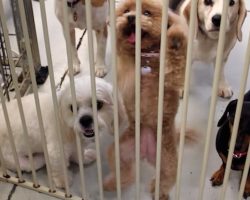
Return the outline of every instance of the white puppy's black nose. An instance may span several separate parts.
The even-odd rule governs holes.
[[[213,26],[220,27],[221,19],[221,15],[219,14],[217,14],[212,17],[212,23],[215,25]]]
[[[135,15],[131,15],[127,16],[128,21],[130,24],[135,23]]]
[[[91,127],[92,123],[93,123],[93,119],[92,116],[88,115],[85,115],[81,117],[80,120],[79,120],[82,127],[87,128]]]

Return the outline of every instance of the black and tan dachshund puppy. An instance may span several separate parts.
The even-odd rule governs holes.
[[[214,173],[210,180],[211,180],[213,186],[217,186],[222,185],[224,176],[227,159],[231,135],[233,129],[233,125],[236,111],[237,104],[237,100],[232,100],[228,105],[224,113],[218,123],[219,130],[218,131],[216,141],[216,148],[218,153],[222,160],[222,164],[219,170]],[[230,169],[237,170],[243,170],[247,154],[250,137],[250,89],[245,95],[242,110],[236,142],[234,150],[232,164]],[[250,197],[250,174],[249,172],[244,192],[244,198]]]

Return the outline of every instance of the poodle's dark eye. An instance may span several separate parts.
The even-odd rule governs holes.
[[[97,100],[97,110],[100,110],[103,106],[104,102],[103,104],[103,101]]]
[[[69,106],[72,113],[73,113],[73,105],[72,104]],[[77,105],[77,107],[77,112],[79,109]]]
[[[127,9],[123,12],[126,13],[131,12],[129,11],[131,10]]]
[[[151,12],[147,10],[146,9],[143,13],[143,15],[147,16],[151,16]]]
[[[204,0],[204,4],[207,6],[212,6],[213,5],[213,1],[211,0]]]
[[[229,5],[232,6],[236,3],[235,2],[234,0],[230,0],[230,1]]]

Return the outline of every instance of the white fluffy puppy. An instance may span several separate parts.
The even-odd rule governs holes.
[[[80,134],[81,137],[86,143],[87,139],[93,139],[95,135],[94,132],[94,128],[92,106],[92,94],[90,80],[90,76],[86,76],[75,79],[77,110],[77,116],[73,115],[72,108],[72,102],[70,85],[65,86],[59,95],[58,99],[59,111],[59,123],[63,140],[63,145],[65,153],[65,159],[68,168],[70,161],[78,163],[75,137],[75,133]],[[16,100],[13,100],[6,104],[11,124],[12,131],[21,168],[24,171],[31,171],[31,169],[28,158],[28,144],[33,154],[34,158],[35,169],[41,168],[45,163],[43,155],[43,150],[42,143],[35,104],[33,95],[29,95],[22,98],[23,107],[25,112],[25,117],[27,124],[29,139],[29,145],[24,136],[21,120],[19,114]],[[54,110],[52,98],[49,94],[39,94],[40,99],[42,114],[49,156],[52,172],[52,177],[56,187],[64,188],[61,156],[59,148]],[[112,86],[102,79],[96,77],[96,85],[97,103],[98,115],[97,113],[98,126],[100,134],[106,133],[111,134],[113,133],[113,105]],[[0,106],[0,147],[2,151],[7,168],[16,171],[16,166],[14,160],[3,113],[2,106]],[[127,118],[121,98],[118,95],[119,122],[122,128],[127,122]],[[82,155],[85,163],[89,163],[95,160],[96,156],[94,150],[88,149],[84,149]]]
[[[107,37],[107,24],[106,22],[108,14],[108,4],[107,0],[91,0],[92,8],[92,27],[96,34],[97,47],[95,67],[96,76],[100,77],[104,77],[107,72],[107,68],[105,64],[106,45]],[[84,0],[67,0],[69,22],[70,36],[71,44],[72,48],[73,66],[75,74],[80,72],[80,61],[78,57],[76,46],[75,35],[75,28],[84,29],[87,27],[86,20],[86,14],[85,10],[86,8]],[[55,13],[60,22],[64,27],[63,6],[64,0],[55,0]],[[65,35],[65,28],[64,33]]]

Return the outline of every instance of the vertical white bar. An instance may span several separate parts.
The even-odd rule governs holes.
[[[27,35],[28,33],[26,19],[23,14],[24,10],[23,5],[24,4],[20,5],[20,9],[23,9],[21,13],[20,11],[21,17],[22,23],[22,28],[23,26],[24,30],[25,43],[27,51],[28,59],[30,70],[30,74],[32,81],[32,86],[34,94],[37,112],[41,137],[44,154],[45,158],[47,171],[48,175],[49,186],[51,190],[54,190],[52,181],[51,176],[51,169],[48,156],[48,152],[47,148],[46,139],[43,121],[42,119],[42,115],[40,106],[40,102],[38,94],[38,89],[36,83],[34,67],[33,68],[34,64],[31,51],[30,44],[29,36]]]
[[[112,59],[112,65],[113,79],[113,83],[114,103],[114,127],[115,147],[115,155],[116,176],[117,200],[121,200],[121,189],[120,170],[120,159],[119,130],[119,126],[118,107],[118,103],[117,105],[118,100],[117,95],[118,97],[117,80],[117,61],[116,57],[117,53],[116,48],[117,50],[116,35],[116,24],[115,5],[115,1],[110,1],[110,21],[111,39]]]
[[[97,118],[97,108],[96,101],[97,103],[96,94],[96,88],[95,77],[94,58],[93,38],[92,27],[92,16],[91,12],[92,10],[91,1],[89,0],[85,0],[86,10],[87,27],[88,39],[89,54],[90,70],[91,79],[92,95],[92,104],[94,116],[94,121],[95,141],[97,154],[97,158],[98,178],[100,197],[100,200],[102,200],[104,199],[102,182],[102,168],[101,164],[100,147],[99,134]]]
[[[212,92],[211,102],[209,114],[208,124],[205,141],[206,141],[205,145],[205,149],[203,159],[201,175],[200,180],[199,196],[198,197],[199,200],[203,199],[203,195],[205,182],[205,178],[207,170],[207,166],[209,151],[210,144],[211,142],[211,138],[213,127],[214,116],[216,107],[217,95],[218,89],[218,85],[221,71],[221,67],[223,59],[224,47],[225,41],[226,21],[228,8],[229,4],[228,1],[224,1],[223,4],[222,18],[221,21],[219,37],[217,52],[216,65],[214,74],[214,78]]]
[[[136,171],[136,200],[140,200],[140,98],[141,74],[141,15],[142,9],[141,0],[137,0],[136,3],[136,57],[135,61],[136,66],[135,71],[135,151]]]
[[[2,21],[2,25],[5,41],[7,54],[9,59],[10,67],[11,74],[16,94],[17,104],[18,102],[18,107],[21,118],[24,134],[25,137],[27,137],[27,129],[25,120],[24,115],[21,99],[20,91],[18,85],[17,76],[15,72],[15,67],[12,55],[11,47],[9,38],[8,33],[8,31],[6,23],[6,18],[4,14],[3,5],[1,1],[0,3],[0,14]],[[36,175],[34,171],[34,169],[32,174],[33,176],[33,181],[36,186],[38,185],[36,179]],[[31,165],[33,164],[32,159],[33,161],[29,145],[28,148]],[[19,177],[21,182],[23,182],[23,178]],[[20,176],[22,174],[18,172]]]
[[[15,141],[13,136],[11,127],[10,122],[6,105],[5,99],[3,93],[2,87],[0,85],[0,100],[2,105],[3,113],[5,119],[6,125],[8,132],[9,141],[11,146],[12,152],[13,157],[15,162],[17,172],[19,179],[19,180],[23,181],[22,172],[21,174],[20,163],[17,154],[15,143],[14,141]]]
[[[8,176],[8,175],[5,163],[3,156],[3,154],[0,146],[0,165],[1,163],[0,167],[3,173],[4,178],[6,176]]]
[[[51,55],[51,51],[49,39],[48,29],[46,12],[44,0],[41,0],[40,3],[40,7],[42,22],[42,24],[44,32],[44,39],[45,43],[47,60],[48,60],[49,75],[51,87],[52,96],[54,108],[55,117],[56,121],[56,129],[58,133],[61,133],[61,129],[59,123],[59,114],[58,102],[56,93],[56,89],[54,77],[53,67]],[[48,171],[49,183],[51,178],[51,173],[49,169]],[[80,165],[80,174],[82,165]],[[55,188],[51,188],[53,192],[54,189]],[[46,153],[47,155],[47,152]]]
[[[246,86],[248,76],[250,61],[250,36],[249,38],[248,45],[246,54],[244,66],[241,78],[240,89],[237,105],[235,117],[234,121],[233,130],[231,136],[230,143],[227,160],[226,164],[226,168],[224,176],[223,184],[219,199],[221,200],[225,199],[225,195],[229,177],[230,172],[231,168],[232,161],[234,149],[236,141],[238,130],[241,114],[244,96],[244,93]]]
[[[155,194],[154,198],[155,200],[159,200],[160,193],[160,180],[161,160],[162,140],[162,135],[163,115],[164,94],[164,91],[165,70],[166,61],[165,63],[166,56],[167,36],[168,14],[168,10],[169,0],[162,0],[162,16],[161,31],[161,35],[160,56],[160,65],[159,82],[159,86],[158,107],[158,113],[157,120],[158,118],[157,125],[157,140],[156,161],[156,165],[155,186]]]
[[[48,153],[47,148],[46,139],[44,127],[41,110],[39,97],[38,93],[38,89],[37,87],[35,74],[34,65],[31,48],[30,44],[31,44],[29,37],[28,28],[27,24],[25,11],[24,7],[24,3],[23,1],[19,1],[19,7],[21,19],[21,23],[22,23],[24,37],[25,41],[25,45],[27,53],[29,67],[32,85],[32,89],[33,89],[36,107],[37,114],[39,125],[41,137],[43,145],[43,147],[46,163],[48,174],[49,176],[48,176],[50,187],[53,188],[53,185],[50,177],[52,177],[50,175],[51,169],[49,165]]]
[[[67,55],[68,65],[68,69],[70,81],[71,93],[72,97],[73,113],[75,117],[77,114],[76,95],[75,90],[75,86],[73,72],[73,67],[72,52],[70,38],[69,32],[70,33],[69,27],[68,10],[67,1],[64,1],[63,8],[63,12],[64,22],[63,26],[65,34],[66,44]],[[77,133],[76,136],[77,152],[78,156],[80,173],[80,177],[82,188],[81,192],[83,198],[87,198],[86,187],[84,177],[84,172],[83,165],[80,163],[83,163],[82,154],[83,153],[80,136]]]
[[[195,28],[197,15],[197,0],[193,0],[191,3],[191,11],[190,18],[188,42],[187,53],[186,65],[185,76],[184,90],[183,107],[181,115],[181,128],[180,135],[179,152],[178,161],[177,176],[176,185],[175,196],[175,200],[179,200],[180,199],[181,181],[182,168],[183,160],[184,144],[185,140],[185,134],[187,117],[188,107],[188,102],[190,83],[191,72],[192,62],[192,55],[195,32]]]
[[[238,200],[242,200],[243,195],[244,191],[244,190],[248,176],[250,164],[250,144],[248,147],[248,151],[246,160],[242,176],[240,186],[238,198]]]

